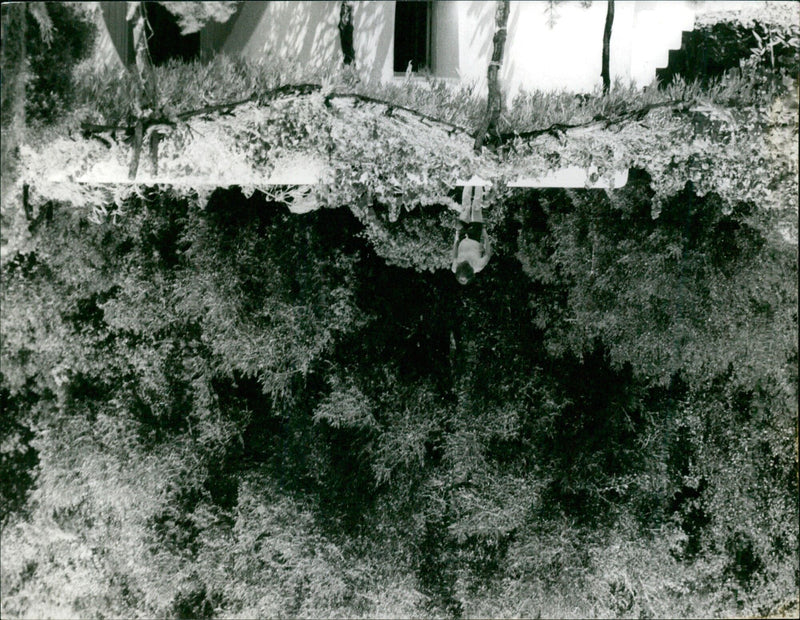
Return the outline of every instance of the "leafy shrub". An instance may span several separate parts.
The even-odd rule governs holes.
[[[800,26],[796,22],[796,14],[794,23],[779,23],[755,21],[747,24],[734,19],[705,24],[684,34],[680,50],[671,52],[669,64],[665,68],[656,70],[656,75],[660,83],[669,84],[678,74],[686,81],[700,80],[707,81],[721,77],[725,72],[742,66],[752,70],[760,70],[766,76],[766,70],[796,76],[800,67]]]
[[[395,127],[328,116],[320,102],[295,101],[267,121],[236,124],[237,137],[258,157],[308,141],[325,149],[334,139],[315,124],[343,131],[337,181],[320,192],[326,208],[301,216],[252,189],[138,189],[83,210],[56,201],[16,258],[2,262],[2,392],[7,438],[2,464],[15,477],[3,540],[3,614],[13,615],[226,616],[610,616],[727,615],[768,609],[796,589],[796,505],[797,287],[796,245],[783,231],[796,185],[790,156],[758,151],[797,117],[770,107],[779,88],[737,92],[757,85],[744,75],[708,89],[714,101],[735,94],[748,103],[743,122],[718,123],[686,109],[656,114],[646,132],[635,122],[576,147],[575,158],[613,160],[622,135],[634,145],[617,164],[636,165],[624,190],[520,191],[497,185],[487,220],[498,253],[469,289],[458,286],[446,266],[453,217],[446,208],[453,153],[439,144],[410,145]],[[277,76],[268,70],[221,60],[199,75],[196,86],[223,74],[244,95]],[[96,90],[111,119],[128,115],[122,82]],[[160,67],[173,106],[193,67]],[[582,107],[625,110],[642,100],[622,92]],[[677,84],[646,99],[698,96],[699,85]],[[451,95],[434,89],[401,95],[428,107]],[[522,99],[524,112],[560,99]],[[733,149],[733,133],[749,127],[747,144]],[[457,97],[450,102],[465,119],[472,108]],[[187,98],[194,105],[203,95],[199,85]]]
[[[41,33],[39,23],[29,11],[27,18],[28,35],[26,39],[30,74],[26,98],[26,111],[30,120],[47,124],[56,122],[72,107],[74,94],[73,70],[91,51],[97,31],[89,14],[69,3],[47,3],[46,9],[52,23],[52,38],[48,39]]]

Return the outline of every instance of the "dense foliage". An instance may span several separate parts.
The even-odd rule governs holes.
[[[742,66],[764,66],[773,70],[782,68],[795,76],[800,70],[800,59],[797,54],[800,32],[800,19],[797,6],[790,3],[765,3],[759,6],[751,6],[744,10],[701,17],[692,31],[684,32],[681,49],[671,51],[669,65],[656,71],[659,81],[668,82],[678,75],[687,80],[699,79],[705,81],[720,77],[725,71]]]
[[[677,80],[667,91],[637,95],[622,89],[596,101],[534,94],[520,97],[506,119],[520,133],[566,120],[589,121],[599,112],[613,121],[601,131],[514,140],[506,150],[474,156],[470,143],[437,130],[412,134],[377,108],[326,106],[323,93],[248,106],[181,126],[162,153],[162,172],[224,185],[89,187],[42,179],[54,160],[86,167],[126,148],[67,136],[30,150],[25,165],[37,218],[29,224],[19,212],[3,255],[0,372],[0,505],[2,512],[2,615],[36,617],[656,617],[764,614],[798,595],[797,319],[797,85],[785,71],[755,65],[706,88]],[[447,268],[452,222],[453,179],[480,166],[495,180],[485,215],[497,253],[473,284],[461,288]],[[598,169],[632,168],[625,188],[535,191],[508,188],[512,175],[540,173],[570,163]],[[258,173],[298,154],[325,154],[332,176],[308,196],[256,192]],[[189,82],[183,66],[159,68],[165,111],[184,93],[189,104],[222,66],[244,94],[267,75],[223,58]],[[77,114],[101,122],[127,122],[124,79],[101,86],[83,74]],[[438,104],[459,125],[481,106],[435,87],[383,93],[427,113]],[[571,101],[569,110],[530,120],[555,101]],[[300,215],[288,211],[302,199],[324,208]],[[640,107],[673,100],[679,103],[626,117]],[[225,93],[207,90],[211,104]]]
[[[775,220],[746,203],[725,215],[716,196],[699,197],[687,186],[653,220],[646,176],[607,197],[586,190],[515,193],[503,206],[504,222],[496,231],[500,253],[474,287],[461,290],[447,271],[426,274],[387,265],[358,235],[362,225],[345,210],[323,210],[299,217],[255,194],[247,199],[238,190],[216,191],[202,210],[161,190],[127,201],[122,221],[94,225],[59,208],[35,240],[35,247],[5,265],[2,375],[4,404],[3,478],[17,485],[4,488],[3,583],[5,613],[208,616],[477,614],[482,615],[653,615],[718,613],[766,608],[794,589],[796,576],[797,464],[794,448],[797,385],[796,247],[769,232]],[[27,483],[31,491],[22,513],[12,517]]]
[[[74,93],[73,70],[78,63],[91,53],[95,30],[89,13],[83,11],[74,3],[46,2],[46,13],[52,25],[50,33],[44,34],[32,11],[27,11],[26,48],[29,65],[28,92],[26,110],[29,122],[54,123],[69,111],[73,104],[72,98]]]

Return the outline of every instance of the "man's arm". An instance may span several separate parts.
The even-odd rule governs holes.
[[[484,248],[484,256],[487,262],[493,254],[493,250],[491,241],[484,226],[481,234],[481,238]]]
[[[493,253],[491,242],[484,228],[481,235],[481,239],[483,247],[483,254],[479,260],[473,266],[475,273],[482,271],[489,261]]]
[[[463,230],[464,225],[461,220],[457,220],[455,232],[454,242],[452,250],[452,255],[451,257],[452,261],[455,261],[458,255],[458,249],[460,238],[461,231]]]

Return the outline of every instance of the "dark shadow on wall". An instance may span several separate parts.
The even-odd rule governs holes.
[[[335,11],[331,11],[328,3],[320,2],[314,2],[309,4],[302,46],[298,54],[299,59],[311,58],[313,63],[314,59],[334,58],[341,63],[343,59],[340,42],[338,28],[339,8],[337,4]],[[312,31],[311,24],[315,25]]]
[[[177,18],[164,7],[157,2],[146,2],[144,4],[147,20],[152,30],[152,34],[148,39],[148,49],[154,66],[160,66],[172,59],[188,62],[199,57],[200,51],[200,33],[182,34]]]
[[[132,36],[131,37],[126,19],[127,4],[120,2],[100,2],[102,16],[112,42],[123,64],[127,66],[134,62],[134,56]]]
[[[225,44],[240,16],[244,8],[254,3],[242,3],[237,7],[237,11],[225,22],[222,23],[212,20],[203,27],[200,32],[200,51],[201,59],[205,61],[211,60],[214,55],[222,51]]]
[[[478,49],[478,57],[485,58],[488,64],[494,28],[494,3],[470,2],[467,15],[478,24],[472,33],[470,47],[472,49]],[[515,13],[513,5],[512,7],[511,14]]]
[[[199,33],[182,34],[175,18],[167,9],[155,2],[145,3],[148,20],[152,30],[148,43],[149,50],[155,65],[161,65],[173,58],[186,61],[198,58],[208,60],[216,53],[222,50],[235,25],[240,21],[249,29],[248,37],[254,30],[267,4],[266,2],[246,2],[233,16],[223,23],[210,20]],[[122,2],[101,2],[102,16],[112,42],[123,64],[128,67],[135,63],[135,55],[133,45],[132,24],[127,21],[127,4]],[[247,13],[250,19],[240,20],[243,13]]]
[[[236,15],[236,20],[231,27],[231,33],[226,42],[223,50],[230,53],[236,53],[241,52],[244,47],[253,35],[259,23],[261,23],[261,17],[267,9],[268,2],[245,2],[242,7]]]
[[[246,43],[251,38],[263,15],[269,3],[267,2],[253,1],[243,3],[242,7],[232,19],[231,29],[229,34],[222,49],[229,53],[239,53]]]
[[[276,2],[272,3],[249,3],[241,10],[222,51],[232,55],[245,54],[249,59],[288,62],[291,66],[312,71],[330,71],[333,65],[338,66],[342,60],[338,28],[339,4],[330,2]]]
[[[501,69],[501,79],[508,79],[508,76],[514,76],[517,71],[517,58],[513,55],[509,53],[509,42],[515,40],[519,35],[519,30],[520,12],[522,7],[516,6],[513,2],[510,6],[508,22],[508,35],[503,60],[503,66]],[[508,85],[501,85],[504,96],[508,96]],[[504,100],[503,105],[510,105],[510,102]],[[525,60],[530,63],[530,58]]]

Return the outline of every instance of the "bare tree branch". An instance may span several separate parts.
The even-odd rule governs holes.
[[[307,95],[320,90],[322,86],[315,84],[284,85],[260,95],[237,101],[209,106],[196,110],[187,111],[173,116],[172,120],[165,118],[147,118],[130,125],[102,125],[87,123],[81,124],[82,134],[85,138],[94,137],[103,140],[105,134],[124,131],[128,138],[132,138],[134,147],[137,143],[137,133],[141,125],[142,137],[149,137],[151,149],[153,132],[147,133],[157,125],[162,125],[160,134],[177,125],[175,121],[186,121],[193,117],[229,111],[239,106],[254,102],[264,103],[284,97]],[[545,135],[559,135],[577,131],[608,128],[627,121],[641,120],[653,109],[671,108],[677,111],[690,111],[695,102],[691,100],[670,100],[649,104],[613,117],[597,117],[584,122],[572,124],[556,123],[544,128],[527,131],[496,133],[495,138],[499,144],[506,144],[517,140],[530,141]],[[325,106],[342,108],[341,103],[350,105],[371,104],[385,107],[382,114],[398,118],[411,117],[430,127],[438,129],[450,134],[460,134],[476,138],[468,129],[392,102],[356,93],[330,93],[324,99]]]

